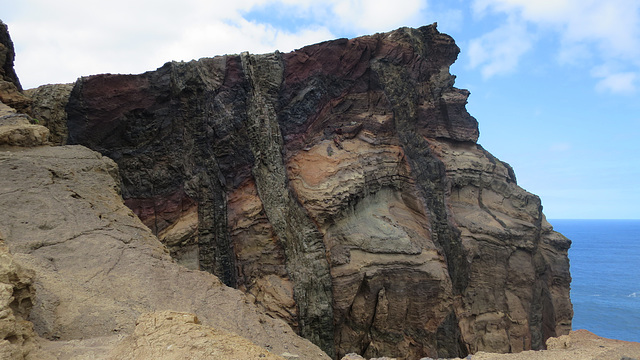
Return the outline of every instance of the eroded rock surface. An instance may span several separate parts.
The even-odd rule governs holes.
[[[13,43],[10,37],[7,25],[0,20],[0,102],[4,103],[22,113],[28,113],[32,102],[29,98],[22,93],[22,87],[16,74],[14,68],[15,52]]]
[[[151,359],[175,360],[188,359],[254,360],[285,360],[285,358],[270,353],[267,349],[260,347],[237,335],[202,325],[197,317],[193,314],[170,311],[143,314],[137,319],[135,331],[116,346],[108,355],[108,359],[118,360]]]
[[[30,147],[48,144],[50,132],[48,128],[44,126],[32,123],[32,119],[28,115],[17,113],[16,110],[0,102],[0,146],[9,146]]]
[[[430,26],[350,39],[328,41],[288,53],[227,55],[183,63],[168,63],[157,70],[138,75],[95,75],[77,80],[66,107],[69,143],[86,145],[117,161],[126,204],[166,243],[179,263],[216,274],[224,283],[243,290],[272,315],[283,319],[331,355],[360,354],[368,358],[387,356],[410,359],[463,356],[476,351],[512,352],[543,348],[547,338],[568,333],[571,323],[570,280],[567,250],[571,242],[553,230],[543,216],[539,198],[518,187],[513,170],[477,145],[478,123],[464,109],[469,92],[456,88],[448,69],[460,52],[453,40]],[[188,295],[194,302],[207,294],[196,292]]]
[[[0,358],[10,360],[25,359],[33,350],[37,348],[36,341],[37,336],[33,329],[33,325],[27,320],[34,298],[33,280],[34,272],[24,268],[16,262],[5,244],[2,233],[0,233]]]
[[[50,131],[50,140],[53,144],[60,145],[66,144],[68,136],[66,107],[73,84],[51,84],[49,85],[44,85],[34,89],[29,89],[24,91],[25,96],[29,97],[33,102],[30,110],[30,114],[35,120],[40,125],[46,126]]]
[[[297,336],[289,326],[262,313],[239,291],[226,287],[214,276],[206,272],[189,270],[173,262],[166,249],[121,200],[117,166],[112,160],[81,146],[18,148],[0,147],[0,209],[8,209],[0,212],[0,230],[17,263],[34,270],[36,275],[33,282],[36,292],[30,317],[38,334],[46,339],[68,341],[62,348],[49,344],[43,345],[65,354],[80,352],[85,355],[96,352],[102,358],[105,349],[112,348],[117,339],[109,339],[112,335],[132,333],[139,314],[160,310],[172,310],[198,314],[202,324],[238,334],[258,345],[279,354],[294,350],[308,358],[327,359],[326,355],[308,341]],[[92,345],[87,343],[74,350],[73,342],[80,339],[107,339]]]

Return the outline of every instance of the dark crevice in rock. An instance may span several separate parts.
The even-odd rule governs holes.
[[[451,312],[438,328],[436,335],[437,343],[438,356],[441,357],[451,358],[456,357],[462,358],[468,355],[468,352],[466,346],[462,340],[462,336],[458,324],[458,319],[454,312]]]

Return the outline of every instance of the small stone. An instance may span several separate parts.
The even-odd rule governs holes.
[[[366,360],[366,359],[359,355],[354,353],[350,353],[346,355],[340,360]]]

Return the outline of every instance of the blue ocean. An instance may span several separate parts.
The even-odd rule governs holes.
[[[573,329],[586,329],[602,337],[640,342],[640,220],[549,220],[555,230],[572,240],[572,246],[569,252],[572,279],[571,296],[574,308]]]

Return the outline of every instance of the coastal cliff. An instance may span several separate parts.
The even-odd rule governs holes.
[[[73,339],[91,329],[91,336],[107,336],[109,331],[131,333],[135,317],[147,311],[169,310],[195,312],[207,324],[238,333],[260,345],[275,347],[273,337],[283,337],[276,350],[285,353],[291,343],[313,355],[313,346],[299,341],[271,318],[284,320],[297,332],[336,359],[353,352],[368,357],[391,356],[406,360],[428,357],[461,357],[481,351],[510,352],[544,348],[547,338],[568,334],[571,328],[570,278],[567,251],[571,242],[553,229],[544,218],[539,198],[517,186],[513,169],[479,146],[477,121],[465,110],[468,91],[455,88],[449,69],[460,51],[451,37],[437,31],[435,24],[417,29],[402,28],[389,33],[324,42],[287,53],[225,55],[185,63],[171,62],[154,71],[136,75],[96,75],[82,78],[72,85],[51,85],[24,92],[31,97],[23,110],[47,126],[55,143],[84,145],[105,157],[78,146],[34,150],[19,164],[5,156],[3,163],[21,168],[38,158],[40,165],[56,185],[81,188],[56,197],[75,203],[85,201],[86,218],[72,219],[89,227],[55,233],[63,240],[39,233],[64,220],[49,213],[27,227],[15,216],[3,224],[9,248],[40,274],[48,274],[51,269],[45,258],[64,268],[36,282],[35,331],[47,338]],[[75,324],[75,299],[98,299],[106,310]],[[249,303],[244,311],[252,315],[238,325],[223,320],[241,300]],[[92,202],[90,193],[107,187],[109,207]],[[80,294],[50,291],[66,283],[84,283]],[[100,254],[94,261],[74,265],[67,255],[70,249],[78,260]],[[112,273],[123,279],[133,273],[133,284],[113,283]],[[241,290],[245,295],[218,283],[200,269],[215,275],[226,285]],[[1,205],[9,207],[38,202],[12,200]],[[96,172],[105,182],[105,186],[89,182]],[[116,204],[120,195],[133,214]],[[53,243],[44,245],[30,240],[45,237]],[[28,183],[27,174],[22,177],[6,183]],[[153,280],[145,287],[138,276]]]
[[[477,121],[464,109],[469,92],[455,88],[449,69],[460,51],[451,37],[438,32],[435,25],[351,39],[341,39],[312,45],[290,53],[228,55],[182,63],[168,63],[157,70],[138,75],[94,75],[77,80],[66,106],[69,143],[85,145],[115,160],[120,171],[125,202],[165,244],[177,260],[187,266],[211,272],[228,285],[252,295],[271,315],[282,318],[328,353],[339,356],[353,352],[371,357],[384,355],[411,358],[426,356],[455,357],[478,351],[510,352],[543,348],[546,338],[567,334],[571,327],[570,279],[567,252],[570,242],[547,224],[538,197],[518,187],[513,170],[477,144]]]

